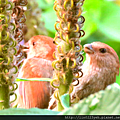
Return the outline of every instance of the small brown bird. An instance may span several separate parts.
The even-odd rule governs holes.
[[[73,99],[76,95],[79,99],[83,99],[85,97],[89,96],[89,95],[104,89],[110,84],[114,83],[116,80],[116,75],[119,75],[119,59],[116,53],[113,48],[112,48],[106,44],[99,42],[92,42],[94,43],[84,45],[84,50],[86,54],[86,60],[83,65],[82,68],[83,74],[82,78],[79,79],[79,85],[74,87],[74,89],[72,93],[72,97]]]
[[[21,69],[20,70],[18,77],[21,78],[52,78],[53,73],[52,62],[54,60],[53,57],[53,53],[55,50],[55,46],[53,43],[53,39],[49,37],[40,35],[38,35],[31,38],[28,43],[28,47],[29,47],[27,55],[27,59],[25,59]],[[18,82],[18,89],[16,93],[18,94],[16,102],[18,104],[18,108],[30,108],[34,107],[43,108],[47,108],[50,98],[50,90],[51,90],[49,82],[41,81],[26,81],[22,82]]]
[[[84,45],[84,50],[86,54],[86,60],[84,63],[82,67],[83,75],[80,79],[79,77],[79,83],[78,85],[74,87],[73,91],[71,94],[71,99],[74,101],[76,97],[80,100],[92,94],[101,90],[103,90],[110,84],[114,83],[116,80],[116,75],[119,75],[119,59],[116,53],[113,48],[112,48],[106,44],[99,42],[92,42],[94,43]],[[55,106],[55,100],[52,95],[52,98],[49,104],[49,109],[53,109]]]

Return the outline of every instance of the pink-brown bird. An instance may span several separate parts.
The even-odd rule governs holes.
[[[92,94],[101,90],[103,90],[109,85],[115,82],[116,80],[116,75],[119,75],[119,60],[118,56],[114,50],[114,49],[109,46],[106,44],[99,42],[92,42],[94,43],[84,45],[84,50],[86,54],[86,60],[83,65],[82,68],[83,75],[80,79],[79,77],[79,83],[78,85],[74,87],[73,91],[71,94],[71,99],[73,102],[76,98],[80,100]],[[52,95],[52,98],[49,104],[49,109],[53,109],[56,105],[55,106],[56,102]]]
[[[109,46],[106,44],[99,42],[92,42],[94,43],[84,45],[84,50],[86,54],[86,60],[83,65],[82,68],[83,74],[82,78],[79,79],[79,85],[74,87],[74,89],[72,93],[72,97],[73,99],[76,95],[79,99],[81,99],[101,90],[103,90],[109,85],[115,82],[116,80],[116,75],[119,75],[119,60],[118,56],[114,50],[114,49]]]
[[[55,46],[53,43],[53,39],[49,37],[40,35],[38,35],[33,37],[29,40],[28,45],[29,48],[27,54],[27,59],[25,59],[21,69],[18,75],[18,78],[52,78],[53,73],[52,62],[54,60],[53,55],[54,50],[55,52]],[[18,89],[16,92],[18,96],[17,97],[16,103],[18,104],[17,108],[31,108],[35,107],[42,108],[47,108],[49,103],[50,97],[50,90],[51,90],[49,82],[41,81],[24,81],[22,82],[18,82]]]

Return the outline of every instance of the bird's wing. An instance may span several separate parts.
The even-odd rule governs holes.
[[[106,86],[104,78],[103,80],[102,77],[100,78],[98,73],[92,73],[92,75],[87,74],[83,76],[83,77],[79,79],[79,84],[76,86],[75,86],[73,91],[71,95],[73,100],[76,96],[76,94],[78,98],[81,99],[85,97],[89,96],[89,95],[94,93],[105,88]]]
[[[19,73],[18,77],[23,78],[35,78],[35,77],[39,78],[43,77],[44,78],[51,78],[51,77],[53,73],[53,69],[51,65],[52,63],[52,61],[44,59],[38,58],[30,58],[25,60],[21,69]]]
[[[18,90],[19,95],[18,100],[18,107],[23,105],[27,108],[33,107],[40,106],[41,108],[45,106],[47,107],[47,105],[45,104],[44,106],[44,103],[48,103],[47,101],[49,101],[50,90],[50,86],[49,82],[39,81],[23,81],[25,82],[21,82],[20,81]],[[37,58],[31,58],[27,59],[24,63],[18,76],[18,77],[25,78],[40,78],[42,77],[47,78],[51,78],[52,76],[53,69],[51,65],[52,62],[48,60]],[[42,105],[41,106],[41,102],[38,101],[42,101]]]

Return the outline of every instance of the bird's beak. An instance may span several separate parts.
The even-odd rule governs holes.
[[[94,52],[94,51],[91,44],[85,44],[84,46],[84,50],[86,53],[93,54]]]
[[[24,52],[28,52],[29,48],[29,43],[28,42],[23,45],[23,50]]]
[[[29,48],[29,46],[25,46],[27,45],[23,46],[23,50],[24,52],[28,52]]]

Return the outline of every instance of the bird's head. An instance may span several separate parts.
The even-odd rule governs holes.
[[[86,62],[89,62],[89,64],[97,67],[101,68],[105,67],[104,68],[112,69],[117,72],[116,73],[118,76],[119,74],[119,65],[120,67],[119,63],[119,59],[117,54],[114,50],[114,49],[107,45],[107,44],[99,42],[94,42],[90,44],[85,44],[84,46],[84,50],[86,54]]]
[[[55,50],[55,45],[53,43],[53,39],[49,37],[41,35],[38,35],[33,37],[28,41],[27,45],[29,48],[27,53],[27,57],[30,58],[34,57],[46,59],[51,60],[53,60],[53,53]]]

